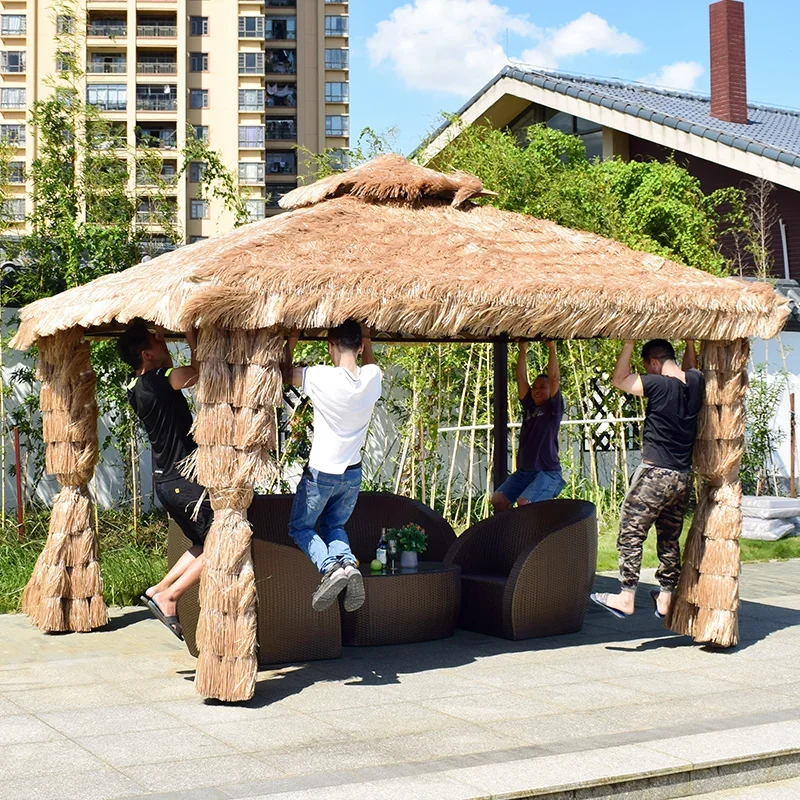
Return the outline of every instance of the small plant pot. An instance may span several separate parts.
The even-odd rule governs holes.
[[[414,551],[402,551],[400,555],[400,568],[406,570],[416,570],[418,567],[418,553]]]

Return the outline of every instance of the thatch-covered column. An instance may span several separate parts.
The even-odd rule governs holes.
[[[42,382],[40,398],[46,456],[46,472],[55,475],[62,488],[53,503],[47,541],[23,594],[22,608],[36,626],[45,631],[89,631],[107,623],[107,610],[103,597],[102,581],[97,555],[97,541],[92,525],[92,506],[88,488],[98,456],[97,416],[94,373],[90,363],[90,347],[79,327],[38,340],[39,358],[37,376]]]
[[[279,366],[284,341],[272,331],[230,331],[200,328],[198,339],[199,378],[197,392],[199,405],[194,434],[198,445],[193,471],[200,484],[208,488],[215,516],[204,549],[205,558],[200,587],[201,614],[197,634],[199,654],[195,686],[202,695],[228,701],[242,701],[253,697],[257,667],[256,644],[256,588],[250,549],[252,530],[246,514],[256,485],[268,483],[274,469],[270,453],[275,441],[274,407],[282,402],[282,380]]]
[[[729,647],[738,643],[738,621],[740,556],[739,539],[742,527],[741,506],[742,491],[738,473],[744,445],[745,420],[744,399],[747,387],[746,365],[749,353],[749,341],[744,339],[731,342],[704,342],[701,349],[699,365],[706,378],[706,397],[699,421],[694,463],[699,477],[698,503],[684,552],[684,564],[676,596],[668,621],[668,627],[675,632],[722,647]]]

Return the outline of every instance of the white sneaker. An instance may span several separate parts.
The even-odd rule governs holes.
[[[347,585],[343,604],[345,611],[352,612],[358,610],[363,604],[365,600],[365,592],[362,574],[353,564],[348,563],[344,567],[344,573],[347,579]]]
[[[313,609],[320,612],[325,610],[333,604],[339,594],[349,583],[348,579],[343,568],[337,565],[335,565],[323,576],[319,586],[314,593],[312,600],[312,605]]]

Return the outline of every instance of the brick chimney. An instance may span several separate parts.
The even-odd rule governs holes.
[[[720,0],[710,5],[711,108],[711,116],[724,121],[744,124],[748,122],[747,106],[744,3],[739,0]]]

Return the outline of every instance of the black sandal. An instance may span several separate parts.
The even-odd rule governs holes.
[[[658,609],[658,598],[661,592],[657,590],[651,590],[649,593],[652,599],[654,604],[654,608],[655,616],[660,619],[665,619],[666,615],[661,613]]]
[[[166,616],[162,611],[154,599],[143,595],[141,599],[146,599],[146,605],[156,618],[170,630],[179,640],[183,641],[182,630],[179,622],[177,616]]]

